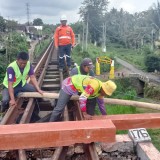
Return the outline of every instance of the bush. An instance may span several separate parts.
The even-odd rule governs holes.
[[[145,60],[145,62],[146,68],[148,72],[154,72],[155,70],[160,71],[160,58],[158,56],[152,55],[148,55]]]
[[[150,47],[151,46],[145,45],[147,46],[143,46],[142,49],[142,53],[144,53],[146,55],[152,54],[153,52]]]
[[[144,92],[144,96],[147,98],[148,97],[153,99],[160,100],[160,87],[159,86],[148,84],[150,85],[145,85]]]

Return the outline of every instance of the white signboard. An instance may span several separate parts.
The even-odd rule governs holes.
[[[138,128],[136,129],[130,129],[128,133],[129,136],[134,142],[138,142],[151,141],[151,138],[148,133],[146,129],[144,128]]]
[[[33,26],[38,30],[42,30],[43,28],[43,26]]]

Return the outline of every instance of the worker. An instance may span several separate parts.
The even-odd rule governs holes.
[[[93,76],[95,75],[93,70],[94,68],[94,66],[92,60],[89,58],[84,58],[81,63],[80,66],[76,66],[71,70],[70,75],[71,76],[78,74],[86,75]]]
[[[106,82],[102,82],[99,80],[93,77],[84,75],[75,75],[67,78],[63,81],[58,100],[56,107],[53,110],[50,119],[50,121],[59,121],[60,117],[63,112],[66,105],[72,95],[78,95],[79,91],[81,94],[79,100],[81,110],[85,119],[91,119],[92,116],[86,113],[86,103],[88,98],[97,97],[98,101],[98,105],[100,105],[100,108],[104,108],[104,98],[102,98],[106,95],[111,96],[113,92],[114,92],[116,88],[116,84],[113,81],[109,80]]]
[[[9,65],[7,68],[6,74],[3,81],[3,88],[4,88],[2,92],[2,107],[1,111],[3,112],[7,109],[8,109],[10,103],[11,108],[13,106],[17,107],[16,100],[16,96],[17,96],[19,92],[33,92],[37,91],[41,94],[43,94],[43,92],[39,87],[35,76],[34,75],[34,71],[32,66],[30,62],[29,61],[29,54],[25,52],[21,52],[17,54],[17,59],[10,64]],[[26,80],[29,75],[32,84],[28,84]]]
[[[70,77],[71,76],[78,74],[82,75],[95,76],[93,69],[94,67],[92,60],[89,58],[84,58],[82,61],[80,66],[77,66],[72,69],[70,73]],[[95,98],[87,99],[86,108],[87,108],[86,110],[87,114],[92,115],[96,114],[95,113],[96,103],[96,99],[98,98],[93,97]],[[104,108],[99,108],[101,112],[102,115],[106,115],[107,113],[105,108],[104,105],[100,106]]]
[[[63,71],[65,68],[65,62],[64,64],[65,57],[66,55],[66,61],[69,71],[71,68],[70,69],[71,65],[71,50],[75,45],[75,35],[71,27],[67,25],[67,19],[66,15],[62,15],[60,19],[61,24],[60,26],[56,28],[54,35],[54,43],[55,47],[58,52],[59,58],[59,71]]]

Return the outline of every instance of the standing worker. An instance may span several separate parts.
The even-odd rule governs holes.
[[[74,47],[75,43],[75,35],[71,27],[67,25],[67,19],[66,15],[62,15],[60,19],[61,24],[60,26],[56,28],[54,36],[54,41],[55,47],[58,51],[59,59],[59,71],[63,71],[65,67],[64,64],[65,66],[64,59],[65,61],[65,57],[66,55],[66,59],[67,63],[66,61],[69,70],[70,70],[71,64],[71,49]]]
[[[94,66],[92,60],[89,58],[84,58],[82,61],[81,65],[79,66],[74,67],[71,71],[70,74],[70,76],[77,75],[75,74],[84,75],[92,76],[94,77],[95,75],[93,70]],[[100,103],[99,100],[100,99],[95,98],[96,97],[88,99],[87,98],[86,110],[87,114],[92,115],[92,117],[95,113],[96,103],[96,99],[97,99],[97,102]],[[98,105],[102,115],[106,115],[107,114],[106,111],[105,106],[103,105]]]
[[[102,98],[106,95],[111,96],[112,94],[116,89],[116,85],[113,81],[109,80],[106,82],[102,82],[96,78],[84,75],[75,75],[67,78],[63,81],[58,100],[56,107],[53,109],[52,114],[50,119],[50,123],[52,121],[59,121],[60,117],[63,112],[66,105],[70,99],[71,96],[74,95],[78,95],[79,91],[81,94],[79,100],[81,110],[85,119],[91,119],[91,115],[87,114],[86,111],[86,105],[87,99],[93,97],[97,97],[100,101],[101,102],[97,104],[102,106],[106,104],[104,104],[104,98]]]
[[[10,103],[11,108],[13,106],[17,106],[15,98],[18,94],[20,92],[33,92],[37,91],[41,94],[43,94],[43,92],[39,87],[35,76],[34,75],[34,71],[32,66],[30,62],[29,61],[29,54],[25,52],[21,52],[17,55],[17,59],[10,64],[9,65],[7,68],[6,74],[4,79],[3,82],[3,88],[4,88],[2,92],[2,112],[3,112],[7,109],[8,109]],[[26,80],[29,75],[31,81],[33,85],[29,84],[28,84]]]

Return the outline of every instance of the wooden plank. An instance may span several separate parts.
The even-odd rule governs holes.
[[[115,140],[116,129],[111,120],[94,120],[92,121],[76,121],[60,122],[40,123],[28,124],[6,125],[1,125],[0,128],[0,143],[0,150],[25,149],[38,148],[52,147],[65,146],[71,145],[76,143],[80,143],[103,142],[114,142]]]
[[[55,78],[57,79],[44,79],[43,82],[55,82],[60,80],[60,78]]]
[[[128,100],[116,99],[108,98],[104,98],[104,103],[109,104],[123,105],[126,106],[133,106],[141,108],[145,108],[150,109],[160,110],[160,104],[147,103],[143,102],[134,101]],[[44,98],[42,97],[51,98],[57,99],[59,98],[59,94],[45,93],[42,95],[37,92],[22,92],[24,93],[20,93],[19,96],[20,97],[31,97]],[[72,95],[71,100],[78,100],[79,98],[79,96],[73,96]]]
[[[113,123],[116,127],[117,130],[125,130],[137,128],[160,128],[160,113],[147,113],[145,114],[129,114],[115,115],[99,116],[93,116],[93,120],[106,119],[111,119]]]
[[[49,79],[58,78],[59,78],[59,75],[45,75],[45,79],[49,78],[47,79],[51,78]]]
[[[53,87],[58,88],[56,87],[60,87],[60,84],[45,84],[41,86],[47,88]]]

